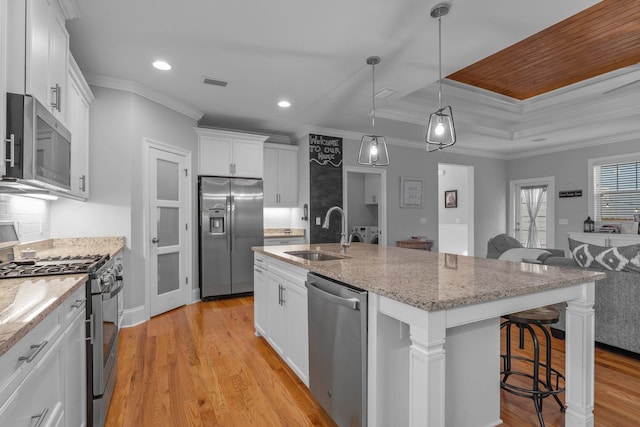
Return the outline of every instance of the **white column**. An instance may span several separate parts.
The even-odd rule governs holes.
[[[411,345],[410,350],[410,410],[409,426],[414,427],[445,427],[445,353],[444,349],[446,326],[446,317],[444,311],[426,312],[426,324],[417,325],[411,323],[410,328]]]
[[[566,384],[565,397],[567,409],[565,416],[565,427],[594,427],[593,411],[594,407],[594,353],[595,349],[594,326],[594,312],[595,286],[594,282],[582,284],[582,297],[569,301],[566,314],[566,364],[565,368]]]

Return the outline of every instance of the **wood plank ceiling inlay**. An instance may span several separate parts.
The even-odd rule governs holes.
[[[532,36],[448,76],[449,79],[488,90],[520,100],[526,99],[625,67],[640,63],[640,0],[605,0]]]

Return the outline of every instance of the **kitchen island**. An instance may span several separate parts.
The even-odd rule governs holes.
[[[254,251],[272,258],[369,291],[368,332],[368,426],[400,425],[421,426],[480,426],[499,425],[500,315],[567,301],[566,404],[565,426],[593,426],[594,343],[593,312],[595,281],[605,276],[601,273],[528,264],[364,244],[352,244],[346,258],[327,261],[310,261],[285,252],[314,250],[340,256],[340,244],[320,244],[265,247],[255,247]]]

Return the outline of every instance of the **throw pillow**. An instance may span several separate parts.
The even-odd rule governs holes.
[[[599,268],[614,271],[619,271],[640,272],[640,245],[633,245],[618,247],[605,247],[569,239],[569,247],[573,258],[580,266],[584,267]]]

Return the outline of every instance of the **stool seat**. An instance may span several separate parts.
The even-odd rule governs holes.
[[[500,387],[504,390],[515,395],[532,399],[538,418],[541,427],[545,426],[542,414],[542,408],[543,400],[551,395],[564,413],[565,408],[557,394],[564,392],[564,375],[552,366],[551,347],[551,338],[546,326],[558,322],[560,314],[552,305],[514,313],[503,316],[505,320],[501,325],[501,329],[505,328],[506,353],[501,355],[503,364],[501,375]],[[519,331],[519,347],[523,350],[525,332],[529,333],[533,346],[533,359],[512,354],[511,343],[511,329],[514,325]],[[545,360],[540,360],[540,348],[538,335],[536,331],[542,333],[545,345]],[[519,361],[531,366],[531,371],[515,370],[511,361]],[[510,381],[513,376],[531,380],[529,387],[518,385]]]
[[[560,315],[558,311],[552,306],[543,307],[527,310],[510,314],[503,316],[506,319],[518,323],[528,323],[549,324],[558,323]]]

